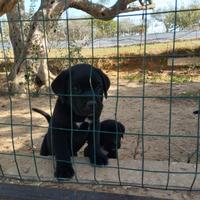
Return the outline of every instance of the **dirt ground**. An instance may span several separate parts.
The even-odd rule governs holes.
[[[104,100],[104,108],[101,116],[101,120],[110,118],[114,119],[116,114],[118,120],[122,122],[126,127],[126,131],[119,154],[119,159],[142,159],[142,154],[144,154],[144,159],[149,160],[164,161],[168,160],[170,155],[171,161],[182,162],[187,162],[188,156],[194,152],[197,148],[197,141],[196,137],[198,133],[198,117],[193,115],[193,111],[198,108],[198,99],[181,98],[184,94],[199,93],[200,83],[173,84],[172,95],[178,97],[171,100],[167,97],[170,93],[170,83],[145,84],[145,85],[133,82],[124,78],[124,74],[122,72],[119,77],[119,87],[117,87],[117,80],[116,71],[108,74],[111,80],[111,86],[109,90],[109,97]],[[5,154],[13,152],[13,147],[18,154],[29,153],[31,156],[34,149],[35,154],[39,155],[40,146],[48,125],[45,119],[40,115],[30,111],[30,107],[38,107],[50,113],[50,109],[53,109],[56,97],[52,95],[51,99],[46,95],[41,95],[38,97],[16,97],[0,96],[0,152]],[[10,161],[6,161],[3,155],[0,154],[1,163],[3,170],[10,165]],[[194,155],[191,162],[196,163],[196,158]],[[13,144],[11,137],[13,133]],[[9,126],[12,122],[13,126]],[[118,98],[115,97],[118,93]],[[79,155],[82,156],[82,151]],[[144,93],[145,98],[142,97]],[[171,137],[168,137],[170,133]]]

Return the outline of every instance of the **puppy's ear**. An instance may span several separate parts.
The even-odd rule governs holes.
[[[199,114],[199,110],[197,110],[192,113],[194,114]]]
[[[107,98],[107,92],[110,86],[110,80],[108,76],[104,73],[103,72],[102,70],[97,68],[97,70],[100,75],[102,79],[103,85],[103,87],[105,98]]]
[[[60,95],[65,94],[67,91],[69,75],[69,70],[65,70],[61,72],[54,80],[51,85],[51,87],[54,93]]]

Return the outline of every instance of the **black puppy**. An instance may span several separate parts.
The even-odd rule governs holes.
[[[125,129],[124,125],[120,122],[118,122],[114,120],[106,120],[102,122],[101,121],[100,128],[100,145],[108,152],[107,156],[109,157],[107,158],[117,158],[117,148],[118,150],[121,146],[121,140],[123,137],[124,132],[125,134]]]
[[[117,148],[118,150],[121,146],[121,138],[123,138],[123,134],[125,133],[125,128],[123,124],[114,120],[108,119],[109,120],[105,120],[100,123],[100,145],[108,154],[107,153],[108,158],[117,158]],[[48,123],[50,123],[51,118],[49,114],[41,110],[36,108],[32,108],[32,110],[41,114],[46,118]],[[89,122],[85,122],[81,124],[79,130],[82,131],[88,131],[89,126]],[[89,156],[88,147],[88,145],[84,150],[84,156]],[[73,155],[76,156],[77,156],[76,148],[74,149],[73,150]]]
[[[195,154],[197,151],[194,151],[193,153],[188,156],[187,164],[188,163],[190,163],[192,158]],[[193,110],[193,114],[197,115],[198,114],[199,116],[199,110],[195,110],[194,112]]]
[[[91,163],[94,163],[98,165],[104,165],[108,163],[108,158],[102,151],[100,147],[99,126],[100,126],[99,121],[100,116],[103,106],[103,93],[106,98],[107,96],[107,92],[110,86],[110,80],[101,70],[88,64],[79,64],[61,72],[52,83],[51,86],[54,93],[58,96],[52,117],[51,117],[48,131],[43,140],[41,148],[40,154],[45,156],[54,154],[56,159],[56,167],[55,176],[59,178],[69,178],[73,177],[74,173],[70,158],[72,154],[72,151],[77,152],[84,144],[88,139],[89,156]],[[88,129],[93,131],[80,131],[79,126],[87,121],[89,125]]]
[[[125,134],[125,128],[123,124],[122,123],[115,120],[107,119],[109,120],[105,120],[100,123],[100,143],[101,147],[109,154],[107,154],[108,158],[117,158],[117,148],[118,150],[121,146],[121,140],[123,137],[124,132]],[[84,150],[84,156],[88,156],[88,145]]]

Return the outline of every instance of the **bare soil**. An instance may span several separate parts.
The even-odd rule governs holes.
[[[116,114],[117,119],[125,125],[126,129],[126,134],[122,142],[122,146],[119,154],[121,159],[125,158],[136,159],[141,159],[142,149],[142,142],[144,146],[144,153],[145,159],[156,160],[167,160],[169,155],[169,135],[173,135],[170,139],[171,153],[171,157],[172,161],[186,161],[189,154],[196,150],[197,146],[196,138],[197,134],[198,117],[193,115],[193,111],[198,109],[198,100],[195,98],[184,98],[184,94],[190,93],[198,94],[200,83],[173,84],[172,93],[173,97],[179,97],[171,99],[167,98],[170,94],[170,83],[146,84],[143,88],[143,84],[137,83],[125,79],[122,72],[119,77],[119,85],[117,88],[116,76],[116,72],[110,72],[109,76],[112,81],[108,99],[104,99],[104,108],[101,116],[101,120],[110,118],[114,119]],[[16,152],[31,152],[31,136],[33,140],[34,149],[38,154],[42,139],[46,131],[48,125],[45,119],[40,115],[31,111],[30,107],[37,107],[42,109],[49,113],[53,109],[56,98],[55,96],[41,95],[37,97],[17,97],[0,96],[0,104],[1,112],[0,119],[1,123],[0,130],[0,152],[13,152],[11,136],[13,133],[14,144]],[[138,149],[136,149],[138,138],[138,134],[140,139]],[[142,98],[143,94],[145,98]],[[11,128],[11,122],[13,125]],[[36,126],[42,126],[42,128]],[[118,93],[118,98],[116,97]]]
[[[135,159],[138,160],[142,159],[142,155],[144,155],[144,159],[149,160],[164,161],[169,160],[179,162],[187,162],[188,157],[197,149],[198,117],[193,114],[194,110],[198,109],[199,103],[197,98],[184,98],[183,95],[188,93],[199,94],[200,82],[181,84],[173,84],[172,91],[169,83],[149,84],[136,83],[124,78],[128,73],[119,73],[119,80],[115,71],[107,73],[111,80],[111,86],[109,90],[109,97],[104,100],[104,108],[101,116],[101,120],[110,118],[115,120],[115,117],[125,125],[126,131],[119,154],[119,160]],[[17,154],[27,154],[32,155],[33,151],[37,155],[39,155],[40,146],[48,125],[45,119],[40,115],[31,111],[30,107],[37,107],[44,110],[49,113],[53,109],[56,98],[55,96],[41,95],[37,97],[32,97],[6,96],[0,95],[0,153],[12,153],[14,148]],[[1,166],[4,170],[13,163],[5,159],[4,155],[0,154]],[[177,97],[171,99],[167,97],[171,94]],[[194,155],[191,162],[196,163],[196,158]],[[82,152],[78,155],[82,157]]]

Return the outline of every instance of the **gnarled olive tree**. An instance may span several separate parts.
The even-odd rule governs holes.
[[[143,1],[139,0],[139,6],[135,6],[131,3],[138,1],[136,0],[117,0],[113,6],[107,7],[100,3],[94,3],[88,0],[41,0],[40,6],[31,19],[31,23],[29,31],[25,39],[24,34],[24,28],[21,22],[21,19],[23,15],[23,10],[24,0],[0,0],[0,5],[2,5],[0,11],[0,15],[8,11],[7,16],[9,22],[9,26],[10,36],[13,47],[15,59],[15,63],[9,75],[9,79],[11,83],[13,91],[24,92],[27,88],[27,80],[37,87],[36,88],[40,87],[43,85],[48,86],[48,78],[54,79],[53,74],[48,73],[47,54],[46,50],[47,38],[47,34],[50,30],[56,26],[56,20],[59,19],[62,14],[65,10],[69,8],[73,8],[81,10],[89,14],[95,18],[104,20],[108,20],[112,19],[117,15],[122,13],[154,8],[154,4],[150,1],[146,1],[147,3],[146,5]]]

